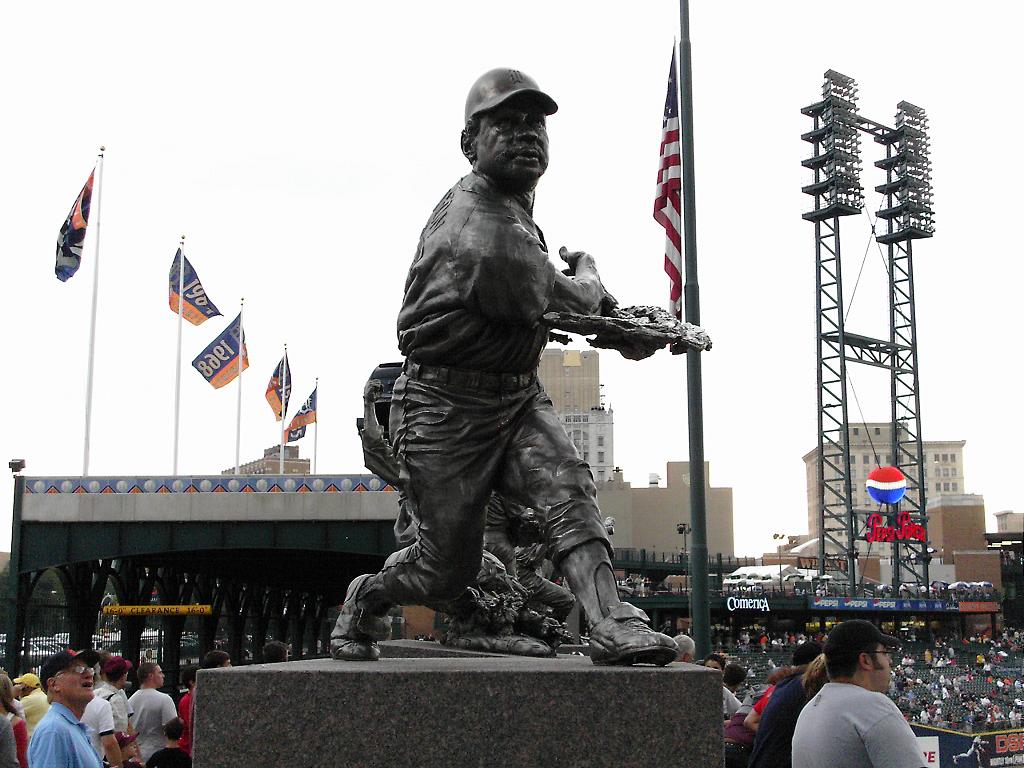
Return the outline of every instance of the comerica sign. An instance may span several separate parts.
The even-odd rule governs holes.
[[[741,598],[729,596],[726,601],[726,606],[728,611],[745,610],[759,610],[765,612],[770,612],[768,598]]]

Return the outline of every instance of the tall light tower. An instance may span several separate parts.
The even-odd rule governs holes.
[[[800,137],[814,146],[814,153],[801,164],[814,172],[814,182],[801,190],[814,198],[814,209],[802,215],[814,224],[816,273],[819,549],[818,570],[823,575],[831,562],[826,550],[829,542],[838,550],[851,587],[856,586],[857,538],[863,533],[864,521],[858,520],[853,509],[849,425],[847,362],[886,368],[890,373],[892,461],[907,477],[907,492],[901,505],[915,523],[927,526],[926,491],[920,421],[919,388],[911,242],[934,233],[927,116],[922,109],[904,101],[898,103],[895,129],[857,114],[857,82],[831,69],[825,73],[821,100],[800,110],[814,121],[814,128]],[[885,207],[876,214],[886,222],[886,231],[875,238],[888,249],[889,339],[878,339],[846,332],[841,265],[840,218],[863,211],[859,134],[866,133],[885,148],[886,156],[873,164],[886,172],[886,182],[873,189],[885,197]],[[907,581],[927,585],[930,556],[927,542],[897,539],[892,546],[894,588]]]

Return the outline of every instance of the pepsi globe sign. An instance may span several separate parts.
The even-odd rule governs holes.
[[[891,466],[883,466],[870,471],[866,484],[866,489],[873,500],[880,504],[897,504],[903,497],[907,488],[906,477],[899,468]]]

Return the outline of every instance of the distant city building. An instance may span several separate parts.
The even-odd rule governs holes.
[[[668,462],[666,466],[666,486],[652,485],[634,487],[623,479],[620,471],[615,472],[611,481],[599,487],[598,498],[602,516],[615,518],[615,532],[611,540],[616,549],[643,549],[649,552],[672,553],[692,546],[692,527],[687,527],[688,535],[684,537],[677,528],[681,524],[692,526],[690,511],[690,481],[689,462]],[[711,487],[710,482],[710,464],[705,461],[705,488],[707,547],[711,555],[734,556],[733,489],[726,487]]]
[[[995,514],[997,525],[996,533],[1020,533],[1024,532],[1024,513],[1020,512],[1014,512],[1009,510],[1005,510]]]
[[[263,457],[240,465],[239,472],[243,475],[278,475],[280,467],[280,445],[275,445],[269,448],[265,449]],[[310,459],[299,458],[299,448],[295,445],[286,445],[284,455],[284,474],[301,475],[310,475]],[[221,475],[231,475],[235,473],[234,466],[222,471]]]
[[[602,404],[598,351],[547,349],[543,353],[539,368],[540,379],[562,423],[583,459],[591,466],[595,480],[599,485],[612,479],[614,467],[613,411]]]
[[[866,512],[877,507],[867,494],[865,483],[870,472],[877,467],[892,464],[891,441],[891,423],[850,423],[851,482],[853,506]],[[944,494],[960,495],[966,493],[963,463],[964,440],[954,441],[923,441],[927,506]],[[818,449],[816,448],[803,456],[806,474],[808,530],[810,539],[819,536],[819,522]]]

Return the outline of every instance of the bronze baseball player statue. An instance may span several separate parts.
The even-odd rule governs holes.
[[[549,164],[546,119],[558,106],[531,78],[516,70],[495,68],[475,82],[467,99],[461,146],[473,169],[440,199],[423,230],[408,276],[398,323],[398,342],[406,364],[394,387],[389,434],[414,523],[415,541],[389,556],[381,572],[358,576],[350,585],[332,637],[332,655],[339,660],[377,660],[376,641],[389,636],[386,612],[394,604],[442,605],[458,597],[476,579],[482,558],[486,504],[495,490],[507,501],[539,512],[546,549],[586,614],[594,664],[667,664],[677,657],[673,639],[650,629],[644,611],[620,601],[611,564],[611,549],[596,500],[596,490],[590,468],[579,456],[538,379],[536,369],[550,329],[541,319],[547,313],[589,316],[610,312],[616,302],[604,288],[591,254],[560,249],[565,274],[551,262],[544,236],[532,217],[535,187]]]

